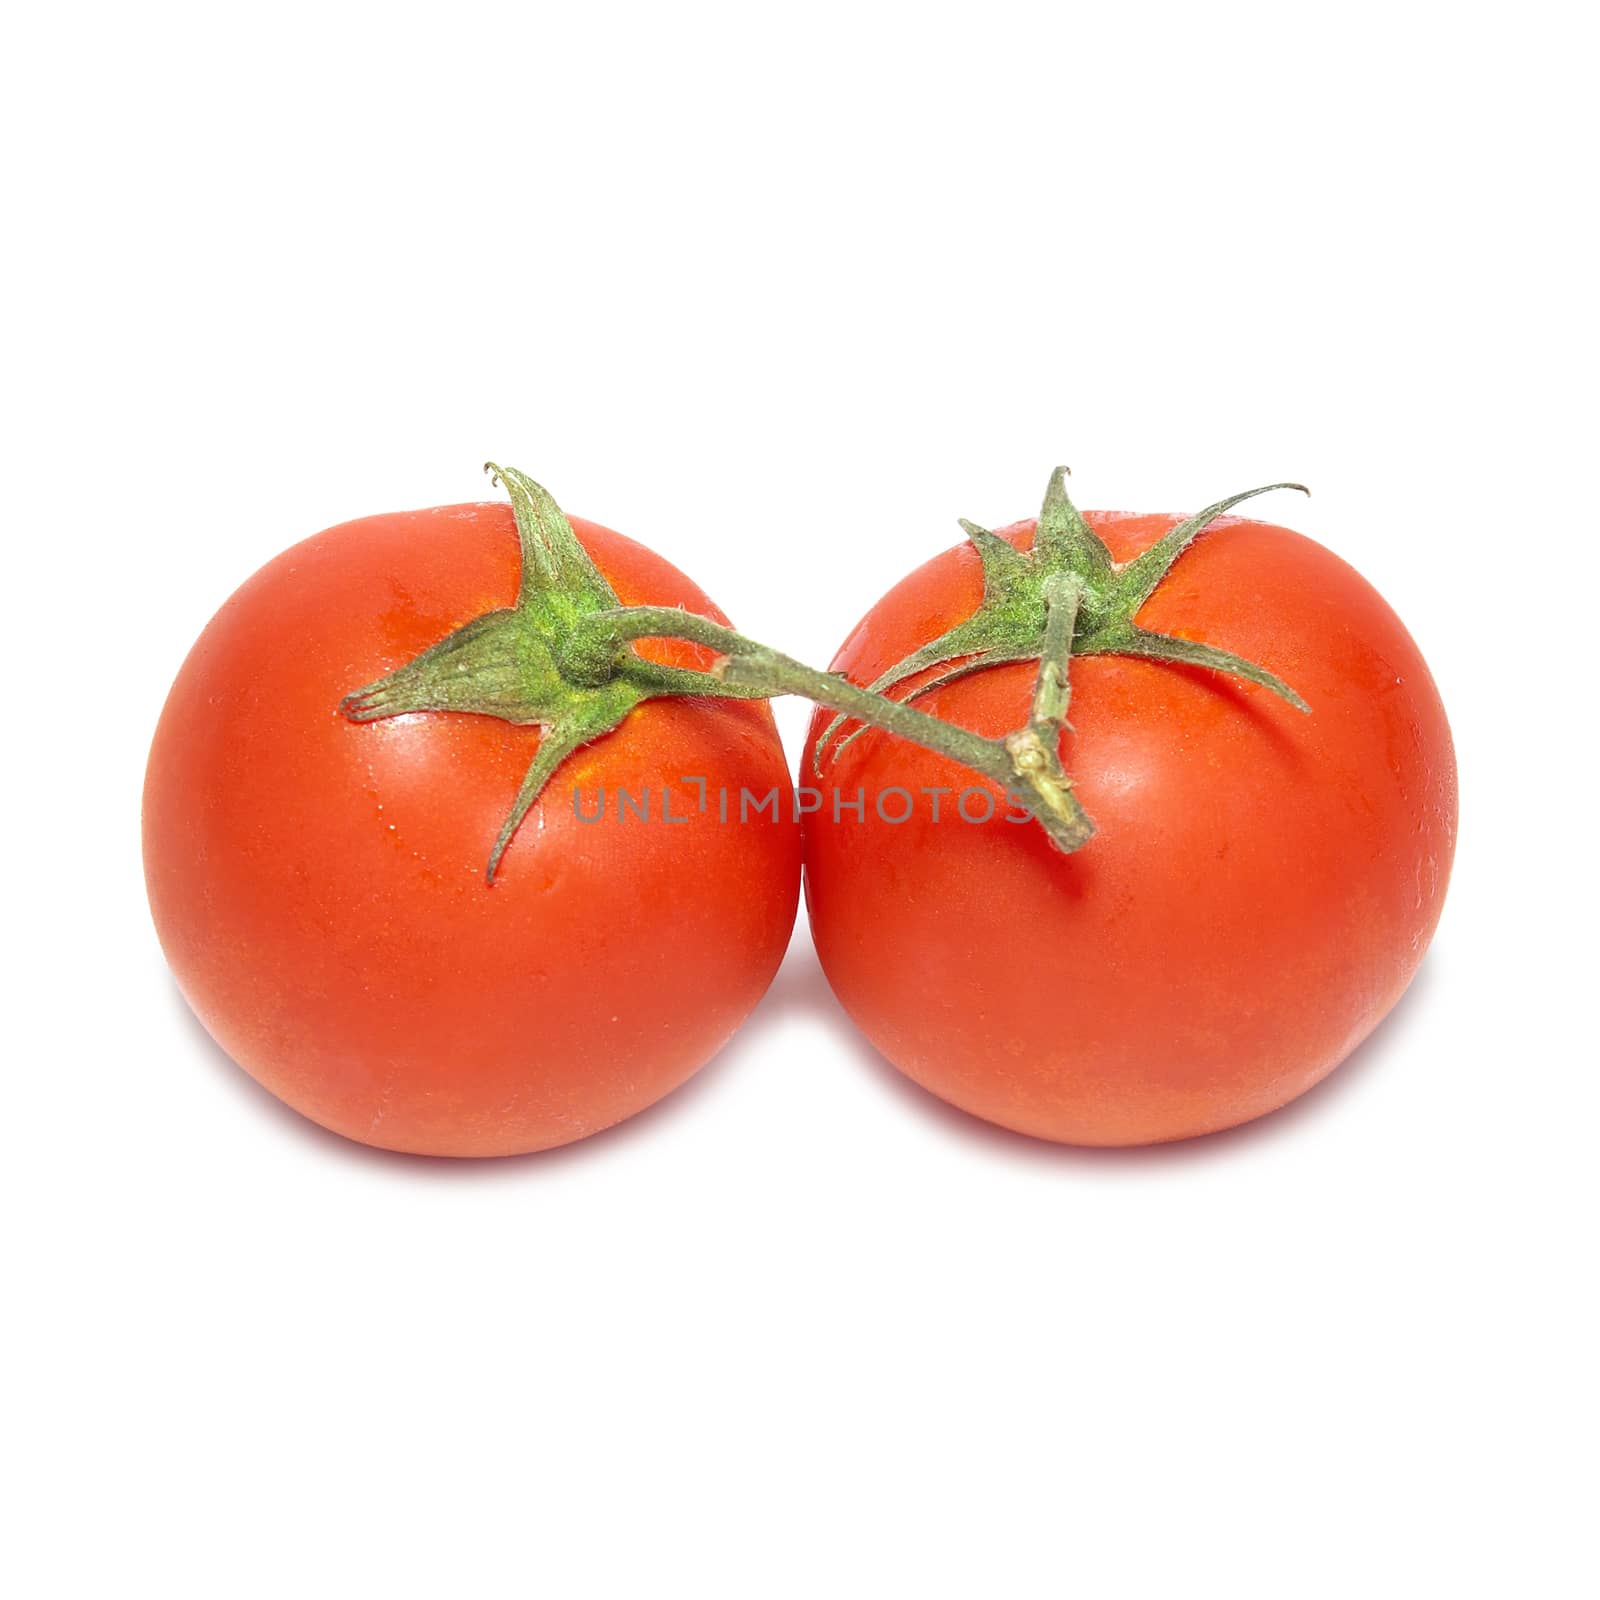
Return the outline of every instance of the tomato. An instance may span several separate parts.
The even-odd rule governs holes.
[[[1309,716],[1264,688],[1194,666],[1101,653],[1070,659],[1070,723],[1061,735],[1061,760],[1096,831],[1081,849],[1062,854],[994,788],[945,757],[868,728],[822,765],[820,806],[806,818],[806,897],[819,958],[840,1001],[878,1049],[902,1072],[950,1103],[1012,1130],[1074,1145],[1133,1145],[1203,1134],[1262,1116],[1311,1088],[1370,1034],[1411,980],[1435,929],[1451,865],[1457,813],[1455,763],[1446,717],[1423,657],[1393,611],[1353,569],[1317,544],[1284,528],[1239,518],[1224,520],[1183,556],[1138,612],[1139,626],[1238,653],[1290,683],[1311,707]],[[832,667],[864,685],[975,612],[984,586],[976,551],[968,547],[939,555],[888,592],[847,639]],[[946,682],[917,701],[921,709],[995,739],[1027,722],[1037,666],[1023,660]],[[1123,565],[1176,525],[1176,517],[1087,513],[1087,522]],[[1015,549],[1031,549],[1035,523],[1000,530]],[[811,728],[811,749],[832,719],[820,711]]]
[[[456,1156],[501,1155],[563,1145],[634,1114],[682,1083],[728,1039],[768,986],[784,953],[797,906],[800,849],[787,765],[766,704],[719,699],[652,699],[567,759],[522,824],[490,885],[484,864],[542,734],[482,715],[407,714],[361,726],[340,713],[342,698],[519,594],[519,546],[510,506],[474,503],[365,519],[329,529],[267,564],[221,608],[185,661],[161,717],[150,756],[142,815],[146,877],[159,938],[185,997],[222,1048],[268,1089],[309,1118],[353,1139],[394,1150]],[[579,541],[622,602],[680,606],[718,617],[703,592],[664,560],[607,528],[572,519]],[[715,796],[777,791],[780,803],[743,823],[721,821]],[[713,654],[689,644],[657,641],[639,654],[670,666],[704,668]]]

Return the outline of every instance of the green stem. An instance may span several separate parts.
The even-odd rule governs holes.
[[[678,608],[641,606],[596,613],[577,622],[569,649],[580,660],[587,659],[590,647],[600,641],[608,654],[619,644],[647,638],[671,638],[713,649],[725,658],[708,674],[737,697],[766,698],[780,694],[799,695],[941,753],[993,777],[992,753],[1000,744],[855,685],[838,674],[819,671],[702,616]]]
[[[1196,537],[1224,512],[1267,489],[1229,496],[1179,524],[1140,557],[1121,568],[1065,491],[1065,468],[1053,472],[1028,551],[973,523],[961,523],[982,564],[983,592],[977,611],[861,687],[836,673],[820,672],[702,616],[674,607],[623,607],[550,493],[523,473],[491,465],[488,469],[510,494],[521,550],[521,582],[515,604],[477,616],[428,649],[343,699],[342,710],[360,724],[419,711],[474,713],[544,730],[540,745],[490,857],[490,882],[516,829],[566,755],[618,727],[640,704],[665,696],[760,698],[795,693],[839,714],[810,748],[816,772],[870,727],[953,759],[1003,789],[1011,801],[1025,806],[1060,850],[1075,851],[1095,832],[1061,764],[1060,747],[1071,697],[1070,656],[1119,653],[1228,673],[1264,687],[1304,712],[1308,705],[1271,671],[1210,644],[1139,628],[1136,613]],[[1025,659],[1040,661],[1029,720],[999,740],[984,737],[916,709],[909,701],[974,672]],[[651,637],[675,639],[709,648],[722,658],[711,671],[664,665],[639,657],[629,643]],[[886,691],[913,679],[922,680],[896,700]],[[861,726],[835,740],[850,718]]]
[[[1034,693],[1031,725],[1043,737],[1058,736],[1065,725],[1071,694],[1069,671],[1070,655],[1083,588],[1081,582],[1069,572],[1052,575],[1045,585],[1046,622],[1041,647],[1039,670]]]
[[[1074,796],[1072,782],[1060,763],[1060,741],[1071,699],[1069,668],[1073,641],[1084,589],[1083,581],[1070,571],[1051,575],[1042,587],[1045,619],[1029,723],[1006,737],[1003,745],[1015,770],[1026,777],[1032,791],[1050,794],[1055,809],[1072,820],[1071,842],[1056,841],[1066,850],[1076,850],[1092,836],[1095,827]]]
[[[1070,852],[1083,844],[1093,831],[1053,753],[1041,761],[1032,746],[1013,748],[1017,737],[990,739],[853,684],[839,674],[819,671],[701,616],[675,607],[625,607],[591,614],[576,622],[564,660],[585,664],[614,654],[623,643],[646,638],[674,638],[715,650],[725,658],[709,674],[735,696],[761,698],[793,693],[949,758],[983,776],[1026,804],[1057,846]]]

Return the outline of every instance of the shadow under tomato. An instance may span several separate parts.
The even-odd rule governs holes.
[[[321,1126],[278,1099],[233,1061],[200,1022],[169,975],[172,999],[201,1057],[212,1065],[230,1088],[291,1137],[303,1139],[336,1157],[405,1175],[450,1182],[500,1181],[554,1172],[570,1163],[602,1158],[632,1139],[657,1137],[664,1122],[690,1111],[747,1052],[759,1046],[766,1032],[782,1018],[810,1011],[819,1003],[838,1010],[812,952],[804,942],[796,940],[769,989],[741,1029],[689,1080],[654,1104],[619,1123],[569,1144],[526,1154],[477,1158],[458,1158],[393,1151],[360,1143]]]
[[[759,1053],[769,1032],[787,1019],[801,1014],[822,1022],[840,1051],[857,1062],[886,1093],[943,1133],[1010,1160],[1081,1170],[1086,1164],[1137,1171],[1155,1166],[1226,1159],[1261,1142],[1286,1136],[1357,1087],[1404,1035],[1409,1019],[1423,1008],[1431,982],[1431,962],[1426,960],[1404,995],[1370,1037],[1321,1083],[1276,1112],[1219,1133],[1163,1144],[1118,1149],[1060,1145],[992,1125],[936,1098],[896,1070],[855,1027],[834,998],[809,941],[797,937],[770,989],[740,1031],[694,1076],[659,1102],[621,1123],[569,1145],[524,1155],[467,1159],[408,1154],[364,1145],[321,1127],[277,1099],[232,1061],[193,1014],[174,982],[172,999],[202,1056],[241,1095],[293,1137],[306,1140],[337,1157],[401,1174],[453,1182],[504,1181],[556,1172],[571,1163],[603,1158],[631,1140],[661,1136],[672,1119],[687,1114],[748,1056]]]
[[[1230,1129],[1167,1143],[1125,1147],[1096,1147],[1059,1144],[991,1124],[938,1098],[901,1073],[858,1031],[832,997],[819,967],[815,977],[827,1004],[829,1023],[842,1048],[849,1050],[895,1099],[948,1135],[987,1149],[999,1156],[1054,1167],[1098,1165],[1129,1170],[1226,1159],[1258,1144],[1293,1134],[1302,1122],[1318,1116],[1343,1096],[1354,1091],[1403,1038],[1409,1021],[1424,1009],[1431,982],[1431,962],[1425,959],[1405,993],[1367,1039],[1318,1084],[1280,1109]]]

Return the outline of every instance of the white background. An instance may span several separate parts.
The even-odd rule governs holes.
[[[1594,1593],[1593,1042],[1594,697],[1586,628],[1595,568],[1590,86],[1575,5],[850,7],[31,6],[6,23],[4,74],[8,1044],[5,1067],[5,1579],[16,1596],[771,1596],[1574,1595]],[[1179,510],[1286,475],[1317,491],[1271,510],[1354,561],[1398,607],[1431,660],[1458,735],[1464,806],[1458,869],[1438,939],[1412,992],[1359,1056],[1293,1109],[1231,1136],[1143,1153],[1075,1154],[984,1129],[905,1085],[851,1032],[818,974],[803,924],[773,992],[733,1045],[686,1090],[621,1129],[545,1158],[456,1166],[363,1152],[283,1111],[208,1045],[169,982],[143,904],[136,820],[144,754],[166,687],[196,632],[233,587],[286,544],[351,515],[490,496],[477,466],[490,455],[533,471],[572,509],[644,539],[694,575],[747,630],[823,662],[876,593],[976,520],[1028,516],[1058,459],[1086,505]]]

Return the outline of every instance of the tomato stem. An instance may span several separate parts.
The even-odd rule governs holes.
[[[1120,568],[1065,491],[1065,467],[1051,473],[1030,551],[972,523],[961,523],[983,566],[984,590],[978,611],[864,686],[808,666],[700,615],[672,607],[623,607],[550,494],[523,473],[489,464],[486,468],[510,495],[521,547],[521,583],[514,606],[484,614],[342,702],[345,715],[359,723],[419,711],[461,711],[542,728],[542,741],[488,859],[491,882],[520,823],[567,755],[614,729],[642,702],[667,696],[762,698],[794,693],[839,713],[810,752],[816,769],[871,727],[946,756],[996,784],[1032,814],[1060,850],[1075,851],[1095,832],[1060,761],[1060,745],[1071,697],[1070,660],[1076,654],[1114,653],[1211,668],[1256,682],[1304,711],[1304,700],[1268,670],[1208,644],[1152,633],[1136,626],[1135,613],[1194,539],[1224,511],[1281,483],[1227,497],[1184,521],[1137,559]],[[1001,739],[989,738],[920,711],[909,701],[963,676],[1004,662],[1040,661],[1028,722]],[[723,658],[709,671],[665,666],[639,657],[630,644],[645,638],[672,638],[711,649]],[[900,700],[885,691],[920,676],[921,680]],[[861,725],[833,742],[851,719]]]
[[[1071,646],[1082,590],[1081,582],[1071,574],[1057,574],[1045,585],[1046,621],[1032,708],[1031,725],[1043,735],[1059,734],[1065,725],[1071,692],[1069,669]]]
[[[793,693],[952,759],[997,784],[1013,801],[1027,807],[1059,849],[1077,850],[1094,831],[1060,766],[1058,749],[1032,726],[1003,740],[985,737],[849,682],[838,674],[819,671],[711,620],[677,608],[627,607],[586,617],[575,626],[572,642],[584,660],[621,644],[647,638],[674,638],[716,650],[724,657],[707,677],[724,692],[764,698]],[[1064,652],[1057,666],[1055,697],[1066,712]],[[1063,600],[1062,609],[1069,637],[1076,599]],[[1058,741],[1060,721],[1051,725]]]

